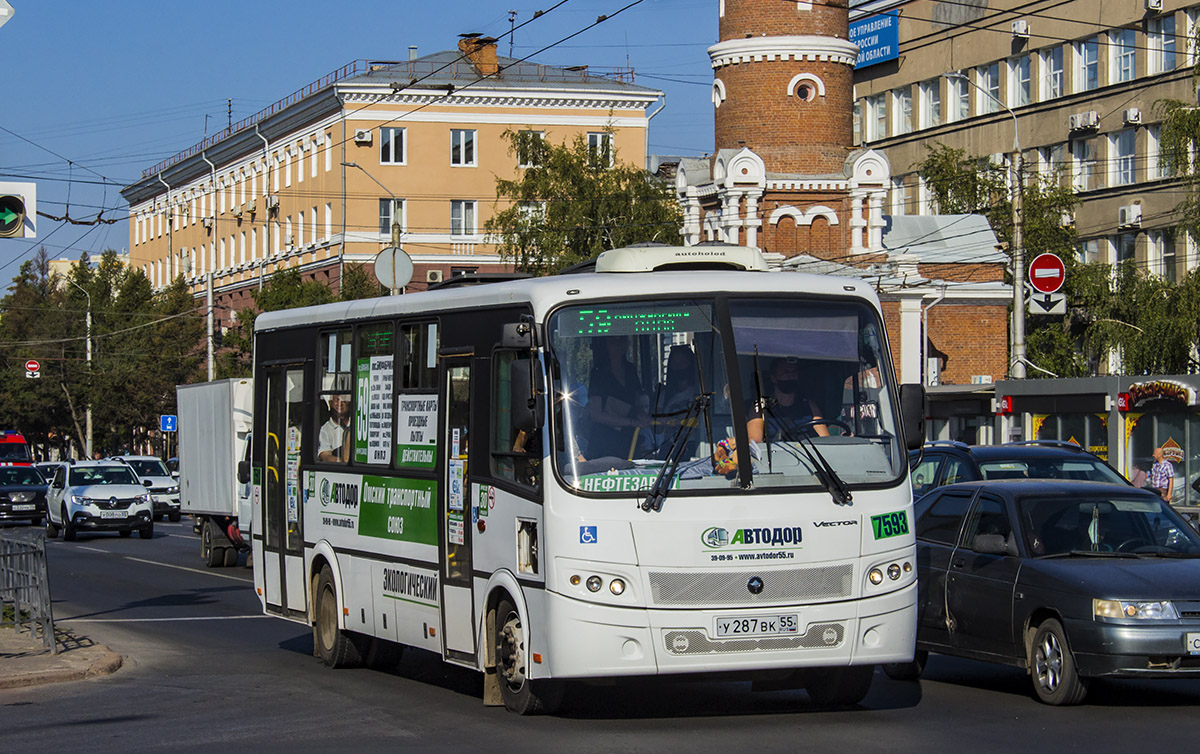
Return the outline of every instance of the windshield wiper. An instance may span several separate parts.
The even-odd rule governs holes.
[[[657,477],[649,489],[647,498],[639,505],[644,512],[660,511],[674,481],[681,456],[686,448],[688,439],[701,413],[707,412],[712,397],[712,393],[700,393],[695,395],[689,404],[680,425],[676,432]]]
[[[1112,558],[1139,558],[1140,556],[1134,553],[1126,552],[1091,550],[1070,550],[1072,551],[1051,554],[1043,556],[1038,559],[1053,559],[1077,556],[1099,557]]]
[[[853,503],[851,490],[835,471],[820,451],[810,436],[801,430],[797,430],[786,418],[775,415],[771,408],[774,399],[768,398],[764,408],[779,425],[786,439],[796,443],[808,459],[813,468],[814,474],[829,493],[836,505],[848,505]],[[764,425],[764,437],[766,437],[766,429]],[[812,419],[811,423],[819,423]]]

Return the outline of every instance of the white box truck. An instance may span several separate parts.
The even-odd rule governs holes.
[[[194,516],[195,528],[201,539],[201,557],[209,567],[237,565],[239,552],[249,551],[252,500],[248,478],[250,437],[252,425],[253,385],[251,379],[228,379],[218,381],[177,386],[179,477],[182,512]],[[239,480],[239,466],[243,476],[245,481]]]

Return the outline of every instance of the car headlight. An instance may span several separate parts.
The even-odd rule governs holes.
[[[178,494],[180,490],[178,486],[173,486],[165,489],[165,494],[171,495]]]
[[[72,494],[70,497],[71,503],[78,505],[86,505],[90,503],[87,497],[83,495]]]
[[[21,503],[31,502],[35,497],[35,493],[26,491],[18,491],[10,493],[9,497],[12,502]]]
[[[152,497],[150,493],[146,493],[138,497],[140,501],[148,503],[152,502]]]
[[[1142,620],[1178,620],[1180,615],[1171,601],[1130,601],[1093,599],[1094,617],[1131,619]]]

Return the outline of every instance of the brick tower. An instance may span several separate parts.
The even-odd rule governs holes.
[[[677,175],[677,187],[685,212],[685,243],[715,240],[747,244],[788,257],[803,254],[850,263],[850,255],[882,251],[883,199],[889,176],[888,162],[881,154],[853,148],[853,69],[859,48],[848,41],[848,0],[720,0],[719,42],[708,49],[714,70],[715,154],[709,161],[685,161]]]

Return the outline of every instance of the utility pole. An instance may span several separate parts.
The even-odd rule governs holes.
[[[92,306],[89,292],[69,277],[64,278],[85,294],[87,301],[86,324],[86,357],[87,369],[90,383],[92,374]],[[86,460],[91,460],[93,452],[93,424],[91,400],[91,385],[89,384],[88,396],[85,413],[85,450]]]
[[[517,15],[517,11],[513,9],[508,10],[510,24],[509,57],[513,57],[514,51],[515,23]]]

